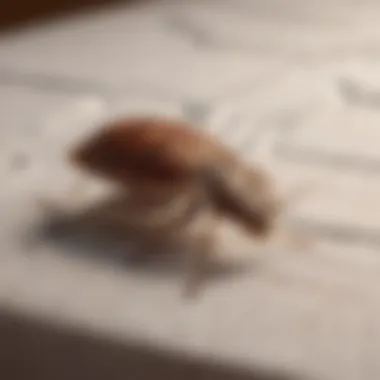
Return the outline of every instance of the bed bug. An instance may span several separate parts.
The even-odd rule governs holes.
[[[141,243],[146,251],[153,251],[166,236],[173,236],[185,243],[184,259],[186,271],[184,290],[187,296],[196,296],[203,282],[208,261],[213,254],[215,242],[215,230],[221,218],[228,218],[242,227],[257,239],[266,239],[270,237],[285,203],[276,193],[274,181],[261,167],[243,162],[239,155],[214,136],[195,128],[183,121],[160,117],[125,117],[108,122],[84,141],[73,147],[69,153],[69,159],[74,165],[119,187],[126,194],[122,201],[114,204],[114,213],[134,230],[141,235]]]

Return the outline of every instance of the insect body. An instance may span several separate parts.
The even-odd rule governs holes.
[[[214,243],[214,231],[221,217],[226,217],[232,219],[258,238],[264,238],[270,235],[281,209],[281,202],[274,193],[274,186],[266,173],[257,167],[249,166],[241,160],[237,154],[209,134],[194,130],[191,126],[183,122],[157,117],[137,117],[120,119],[109,123],[87,140],[72,149],[70,153],[70,158],[74,164],[85,170],[119,185],[123,189],[128,189],[128,201],[125,206],[117,210],[132,226],[138,222],[139,231],[146,230],[158,240],[169,234],[180,236],[187,244],[186,261],[187,265],[186,288],[187,293],[194,295],[198,292],[208,259],[212,254]],[[151,245],[156,246],[154,238]],[[145,242],[151,241],[146,237]]]

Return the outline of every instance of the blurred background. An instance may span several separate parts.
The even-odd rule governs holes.
[[[154,379],[256,380],[269,379],[372,380],[380,377],[379,349],[380,345],[380,208],[378,198],[380,191],[380,31],[380,3],[374,0],[148,0],[137,1],[31,0],[23,3],[3,2],[0,6],[0,172],[2,180],[0,200],[0,377],[12,380]],[[180,295],[181,273],[165,264],[138,269],[125,263],[126,246],[100,231],[83,230],[73,221],[61,220],[47,213],[40,201],[45,198],[62,199],[68,204],[75,203],[70,191],[78,177],[62,158],[68,146],[109,118],[127,114],[155,114],[187,119],[197,128],[212,132],[242,155],[249,162],[260,162],[274,175],[284,192],[306,182],[314,184],[309,196],[289,208],[286,221],[305,232],[313,242],[299,251],[281,245],[269,250],[258,249],[257,244],[229,225],[220,226],[220,252],[253,258],[246,271],[212,279],[203,296],[194,303],[185,302]],[[98,195],[97,183],[90,183],[84,204]]]

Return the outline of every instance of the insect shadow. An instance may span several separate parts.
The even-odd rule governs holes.
[[[28,230],[27,239],[29,251],[38,251],[39,247],[51,246],[51,251],[61,254],[78,256],[89,260],[117,265],[128,271],[138,271],[141,275],[166,276],[183,276],[183,265],[182,254],[184,247],[180,241],[170,239],[164,240],[162,246],[157,246],[157,250],[148,254],[136,248],[136,243],[147,238],[143,231],[125,226],[114,220],[110,216],[120,198],[112,196],[97,201],[86,207],[76,211],[68,211],[50,204],[43,204],[40,220]],[[208,269],[208,276],[210,280],[217,280],[243,273],[252,269],[252,265],[234,265],[223,263],[213,262]]]

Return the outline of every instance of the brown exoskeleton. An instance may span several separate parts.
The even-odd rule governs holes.
[[[188,295],[194,295],[198,292],[208,260],[213,253],[215,229],[221,217],[227,217],[234,220],[257,238],[264,239],[271,235],[283,205],[274,190],[274,185],[268,175],[258,167],[247,165],[233,152],[214,137],[195,130],[183,122],[157,117],[135,117],[121,119],[111,122],[83,143],[73,148],[70,153],[70,158],[74,164],[127,190],[124,201],[115,205],[115,214],[133,229],[141,235],[141,242],[146,250],[153,250],[167,236],[174,236],[186,243],[187,272],[186,277],[186,291]]]

